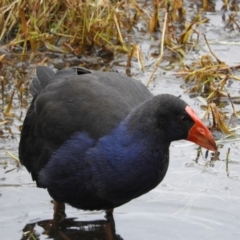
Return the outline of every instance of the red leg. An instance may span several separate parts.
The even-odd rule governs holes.
[[[112,216],[114,209],[115,208],[110,208],[112,209],[106,209],[105,212],[107,217],[110,216]]]
[[[105,210],[106,216],[105,216],[107,220],[107,223],[105,227],[106,240],[112,240],[116,238],[114,238],[115,234],[115,222],[113,216],[113,210],[115,209],[111,208],[113,209],[109,209]]]
[[[61,222],[66,218],[65,209],[65,204],[61,202],[58,202],[54,200],[54,221],[57,222]]]

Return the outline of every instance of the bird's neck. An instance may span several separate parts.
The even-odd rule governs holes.
[[[168,153],[168,150],[170,143],[166,143],[161,140],[161,136],[152,135],[150,129],[149,132],[143,131],[142,126],[135,126],[130,129],[128,123],[128,119],[120,124],[111,134],[100,139],[96,147],[100,152],[104,153],[104,157],[106,157],[106,152],[108,156],[107,158],[111,163],[116,162],[118,166],[122,164],[128,167],[132,165],[143,165],[150,164],[158,166],[161,161],[166,153]]]

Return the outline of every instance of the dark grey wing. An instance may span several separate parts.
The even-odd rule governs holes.
[[[19,156],[21,161],[27,168],[32,173],[33,179],[37,180],[37,172],[47,163],[53,152],[75,133],[83,131],[88,133],[91,138],[97,139],[110,133],[131,111],[135,107],[147,99],[152,98],[152,94],[148,91],[146,87],[137,81],[120,74],[85,70],[80,68],[66,69],[59,71],[47,81],[48,83],[33,100],[27,114],[22,130],[19,151]]]

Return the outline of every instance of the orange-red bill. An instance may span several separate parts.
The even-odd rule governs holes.
[[[191,129],[189,131],[188,135],[187,140],[191,141],[209,150],[217,152],[217,147],[214,139],[211,133],[208,129],[198,117],[194,111],[191,107],[187,106],[185,109],[187,113],[188,113],[195,123]]]

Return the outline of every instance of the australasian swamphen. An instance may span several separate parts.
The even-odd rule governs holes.
[[[30,90],[33,96],[32,101],[23,124],[19,149],[19,156],[21,162],[31,174],[38,187],[47,188],[50,195],[55,201],[55,213],[67,203],[77,208],[87,210],[98,210],[103,209],[108,211],[144,194],[157,186],[165,176],[169,161],[169,147],[171,142],[175,140],[186,139],[215,152],[217,147],[211,134],[194,112],[186,103],[177,97],[167,94],[153,96],[145,86],[136,80],[120,74],[109,72],[93,71],[82,68],[72,68],[61,70],[56,73],[48,67],[39,66],[36,70],[36,74],[30,86]]]

